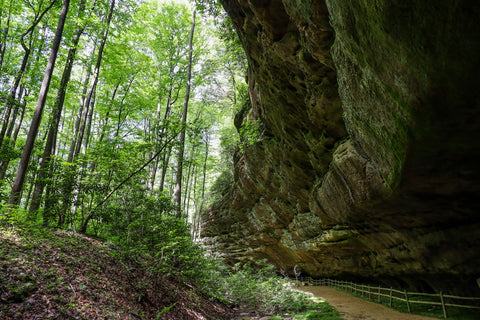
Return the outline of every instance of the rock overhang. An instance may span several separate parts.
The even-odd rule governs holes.
[[[377,1],[373,2],[272,0],[268,1],[224,0],[223,4],[234,22],[249,60],[249,85],[254,113],[249,114],[263,123],[266,138],[245,149],[236,166],[236,183],[226,197],[205,215],[203,236],[231,261],[252,260],[266,258],[290,274],[296,264],[312,276],[360,277],[384,282],[427,285],[436,290],[477,289],[475,279],[480,277],[480,209],[476,199],[480,193],[478,164],[480,157],[479,113],[480,109],[479,71],[480,31],[475,19],[480,10],[476,1]]]

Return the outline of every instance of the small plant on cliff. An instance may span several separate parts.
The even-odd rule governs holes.
[[[243,152],[245,148],[252,145],[261,140],[261,134],[260,130],[261,126],[261,121],[259,120],[247,120],[247,121],[243,123],[239,130],[240,137],[241,141],[240,146],[240,150]]]

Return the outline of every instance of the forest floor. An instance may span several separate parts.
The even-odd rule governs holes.
[[[157,280],[139,263],[120,256],[120,250],[113,244],[104,240],[62,230],[39,228],[24,230],[0,230],[0,320],[35,319],[126,319],[203,320],[227,319],[311,319],[307,316],[290,316],[276,317],[255,315],[253,311],[239,309],[211,299],[191,283],[165,276]],[[329,287],[320,287],[307,286],[297,288],[324,300],[339,311],[341,317],[347,320],[429,320],[433,318],[401,313],[378,304],[369,302]],[[338,319],[338,317],[327,317],[325,319]]]
[[[359,298],[345,292],[340,291],[330,287],[322,286],[305,286],[296,288],[301,291],[310,293],[317,297],[325,300],[339,312],[341,317],[347,320],[419,320],[428,320],[439,319],[436,318],[404,313],[394,310],[382,305]]]
[[[75,233],[59,230],[50,230],[6,231],[0,229],[0,320],[19,319],[146,319],[189,319],[231,319],[232,308],[219,302],[211,301],[190,283],[168,278],[152,280],[147,271],[135,262],[119,258],[117,249],[107,242]]]

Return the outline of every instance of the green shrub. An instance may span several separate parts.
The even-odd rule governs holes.
[[[245,264],[237,264],[231,271],[217,263],[217,269],[209,268],[210,275],[206,274],[202,277],[201,287],[209,294],[215,297],[249,309],[256,310],[261,313],[277,313],[285,311],[290,311],[297,312],[306,309],[309,303],[306,295],[292,289],[288,280],[277,275],[273,266],[269,265],[264,260],[259,262],[257,266],[253,266],[249,263]]]
[[[194,243],[190,234],[190,228],[182,219],[171,216],[151,215],[148,218],[138,219],[132,221],[123,232],[119,232],[109,236],[109,240],[119,247],[119,255],[121,258],[139,263],[151,273],[151,278],[160,282],[162,278],[169,277],[174,277],[192,280],[197,278],[198,274],[202,274],[204,267],[207,263],[202,250]]]

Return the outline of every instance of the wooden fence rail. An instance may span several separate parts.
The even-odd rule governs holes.
[[[409,292],[405,290],[403,291],[391,288],[386,288],[378,286],[373,286],[358,284],[351,282],[332,279],[314,279],[310,277],[300,277],[296,280],[313,285],[320,286],[330,286],[354,293],[360,294],[371,300],[379,300],[383,297],[388,299],[390,308],[393,306],[394,301],[400,301],[406,304],[409,313],[410,312],[413,304],[422,304],[434,306],[441,306],[442,308],[444,318],[447,319],[448,315],[447,311],[447,307],[452,307],[474,309],[480,310],[480,297],[467,297],[448,295],[442,293],[436,294],[432,294],[417,292]],[[432,299],[436,299],[438,301],[433,301],[425,300],[425,297],[429,297]],[[470,301],[472,304],[465,304],[459,302],[462,301]],[[454,300],[458,303],[449,302]],[[478,305],[472,305],[476,303]]]

